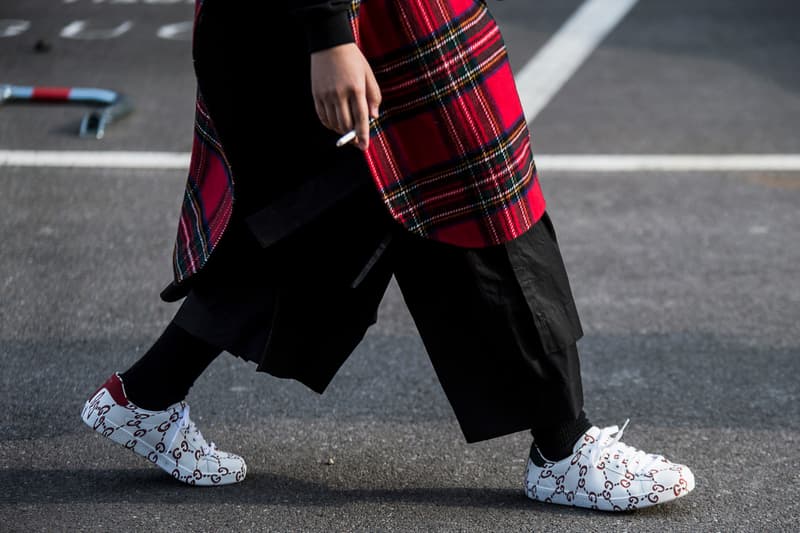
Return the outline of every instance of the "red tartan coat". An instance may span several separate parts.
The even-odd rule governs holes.
[[[482,0],[354,0],[350,16],[357,43],[373,68],[383,95],[380,117],[373,122],[370,146],[365,155],[373,180],[392,216],[408,230],[424,237],[464,247],[484,247],[510,241],[528,230],[546,210],[532,155],[530,137],[500,32]],[[174,255],[175,280],[180,283],[202,269],[227,228],[234,205],[234,176],[202,98],[198,93],[194,144]],[[202,0],[198,0],[196,14],[202,9]]]

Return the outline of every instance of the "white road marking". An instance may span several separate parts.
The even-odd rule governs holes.
[[[702,172],[706,171],[727,172],[752,171],[800,171],[800,154],[746,154],[662,155],[604,155],[574,154],[552,155],[541,154],[534,157],[539,171],[604,172],[640,172],[657,171],[680,172]]]
[[[157,37],[170,40],[191,41],[192,37],[193,23],[192,21],[185,21],[166,25],[159,28],[157,32]]]
[[[13,37],[22,34],[30,28],[30,22],[26,20],[14,19],[0,19],[0,38]]]
[[[598,173],[621,172],[728,172],[751,171],[777,171],[800,172],[800,154],[710,154],[698,155],[678,154],[674,155],[566,154],[551,155],[539,154],[534,157],[538,168],[542,172],[564,171]],[[177,152],[111,151],[42,151],[0,150],[0,167],[27,167],[172,170],[188,170],[190,154]]]
[[[126,21],[113,28],[89,28],[89,23],[83,19],[70,23],[61,30],[60,35],[62,38],[84,40],[97,40],[114,39],[128,32],[135,24],[131,21]]]
[[[638,0],[587,0],[581,6],[521,70],[515,78],[528,123],[532,122],[601,42],[635,5]]]
[[[13,150],[0,150],[0,167],[42,167],[75,168],[130,169],[145,169],[164,170],[179,169],[184,170],[188,169],[190,158],[190,153],[160,152],[108,151],[35,151]]]

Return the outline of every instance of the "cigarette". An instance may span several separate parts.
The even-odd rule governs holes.
[[[336,147],[341,147],[351,142],[357,137],[356,130],[351,130],[338,139],[336,143]]]

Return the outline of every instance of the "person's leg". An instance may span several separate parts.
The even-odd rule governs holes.
[[[168,437],[186,421],[186,431],[199,435],[187,416],[188,410],[183,399],[194,381],[223,349],[260,365],[258,369],[283,377],[294,378],[321,392],[375,319],[376,309],[393,273],[377,253],[388,228],[383,206],[373,189],[367,189],[264,251],[242,225],[232,225],[167,329],[149,351],[122,375],[114,374],[85,405],[83,420],[97,431],[147,457],[174,474],[176,444],[195,450],[204,462],[199,469],[191,465],[190,475],[208,464],[214,471],[195,482],[202,484],[238,482],[244,477],[244,462],[239,466],[207,463],[204,449],[230,462],[242,459],[210,449],[200,435],[197,445],[185,439]],[[177,455],[184,462],[198,455],[177,449]],[[372,258],[378,261],[371,269],[366,268]],[[184,482],[195,481],[177,473]]]
[[[122,374],[114,373],[87,401],[82,412],[84,422],[102,435],[144,457],[184,483],[203,486],[220,485],[242,481],[247,473],[244,460],[239,456],[218,450],[206,441],[189,416],[189,407],[183,400],[196,379],[219,354],[219,349],[189,334],[171,322],[159,339],[132,367]]]
[[[143,356],[127,370],[120,374],[127,398],[139,407],[148,410],[159,411],[185,399],[195,381],[221,352],[219,348],[193,336],[174,323],[170,323],[161,336]]]
[[[516,242],[480,249],[465,249],[407,235],[400,238],[394,257],[396,278],[444,389],[468,441],[478,441],[532,428],[551,454],[559,455],[564,447],[569,450],[586,428],[578,353],[574,344],[581,332],[577,316],[565,309],[574,309],[560,256],[543,226],[537,225]],[[525,264],[515,249],[524,245],[535,249],[530,254],[538,264]],[[535,266],[535,275],[516,271]]]
[[[582,334],[552,225],[547,217],[524,235],[504,245],[475,250],[467,250],[410,237],[396,251],[396,278],[444,389],[468,441],[482,440],[529,428],[534,436],[525,476],[525,494],[534,500],[609,510],[638,508],[674,499],[694,489],[694,477],[689,469],[655,455],[650,455],[619,442],[622,432],[615,426],[603,429],[590,425],[583,411],[583,398],[576,340]]]

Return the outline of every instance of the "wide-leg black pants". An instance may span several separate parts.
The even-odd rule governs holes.
[[[575,344],[582,332],[552,225],[547,215],[522,237],[503,245],[479,249],[465,249],[420,238],[408,232],[390,218],[373,187],[366,185],[312,222],[267,248],[262,248],[242,220],[236,220],[174,318],[176,323],[197,337],[257,364],[260,371],[298,380],[321,393],[376,319],[377,309],[393,274],[396,280],[467,441],[477,441],[531,428],[556,426],[576,419],[583,403],[578,355]],[[251,227],[258,233],[258,220],[250,220]]]

